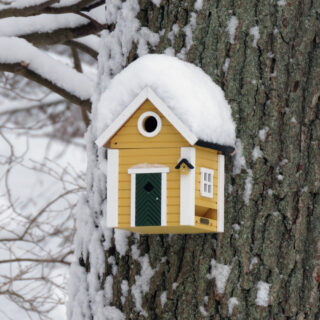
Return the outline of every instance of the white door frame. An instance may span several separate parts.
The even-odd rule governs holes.
[[[131,217],[130,219],[131,227],[135,227],[135,218],[136,214],[135,210],[136,190],[136,174],[160,173],[161,173],[161,226],[167,226],[167,174],[170,170],[169,171],[169,167],[161,166],[156,166],[150,165],[150,167],[144,167],[136,166],[128,169],[128,172],[131,176]]]

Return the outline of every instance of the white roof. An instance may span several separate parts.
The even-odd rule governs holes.
[[[198,140],[202,140],[211,143],[234,146],[235,142],[235,125],[232,119],[230,107],[225,98],[222,89],[212,81],[210,77],[201,69],[192,64],[182,61],[177,58],[165,55],[151,54],[137,59],[112,79],[107,89],[102,95],[94,116],[94,120],[98,137],[96,143],[101,146],[126,122],[131,115],[144,101],[147,97],[153,99],[153,103],[164,115],[192,145]]]

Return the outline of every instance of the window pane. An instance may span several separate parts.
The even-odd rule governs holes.
[[[205,171],[204,176],[204,181],[208,181],[207,178],[207,173]]]
[[[208,193],[211,193],[211,190],[212,186],[210,185],[208,185]]]
[[[204,192],[207,192],[207,184],[204,184]]]
[[[211,182],[212,180],[212,174],[210,173],[208,173],[208,181]]]

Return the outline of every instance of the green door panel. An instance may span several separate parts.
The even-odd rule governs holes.
[[[161,226],[161,173],[153,173],[151,174],[136,174],[136,190],[135,213],[135,222],[136,226]]]

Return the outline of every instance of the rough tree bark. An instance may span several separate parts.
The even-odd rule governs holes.
[[[143,295],[142,306],[147,315],[137,312],[131,290],[142,269],[141,265],[128,249],[127,255],[120,255],[113,245],[105,254],[107,263],[101,283],[102,288],[108,276],[113,274],[113,296],[110,304],[121,310],[128,319],[278,319],[320,319],[319,293],[320,269],[320,114],[319,106],[320,86],[320,1],[295,1],[219,0],[213,1],[204,0],[202,9],[198,13],[196,26],[193,32],[193,43],[185,56],[187,60],[201,67],[224,89],[237,124],[238,156],[241,155],[241,142],[245,159],[240,171],[234,168],[234,159],[227,157],[226,166],[225,232],[221,234],[189,235],[163,235],[141,236],[138,241],[134,235],[129,237],[129,249],[134,243],[139,247],[141,256],[148,255],[151,267],[155,270],[150,282],[149,290]],[[157,33],[165,30],[155,51],[161,53],[171,45],[178,54],[186,45],[184,27],[189,23],[190,15],[194,10],[194,1],[162,1],[159,8],[149,1],[142,0],[140,4],[139,19],[142,25]],[[232,266],[223,294],[218,292],[215,279],[209,276],[213,258],[217,263]],[[270,284],[268,306],[259,306],[255,303],[259,280]],[[228,33],[227,26],[232,16],[236,16],[238,22],[233,40]],[[173,45],[167,37],[175,23],[180,27]],[[122,281],[128,281],[129,289],[127,297],[123,298]],[[230,313],[228,306],[231,297],[237,298],[238,302]],[[80,264],[89,270],[90,258],[86,263],[80,259]],[[134,46],[127,62],[136,58]]]

